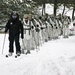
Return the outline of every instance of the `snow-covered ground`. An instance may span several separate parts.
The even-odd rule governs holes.
[[[38,52],[36,52],[36,50],[30,52],[32,53],[27,55],[23,54],[20,57],[16,58],[13,56],[8,58],[5,57],[6,54],[8,54],[9,44],[8,37],[8,33],[6,36],[4,48],[3,53],[2,55],[2,50],[4,38],[5,35],[4,34],[0,34],[0,75],[75,75],[75,36],[70,36],[68,39],[64,39],[61,35],[60,38],[56,40],[48,41],[48,42],[43,44],[40,48],[40,51]],[[46,11],[47,12],[50,14],[54,14],[53,13],[53,7],[48,5],[45,7],[47,8]],[[69,15],[71,16],[72,9],[71,12],[68,12]],[[61,10],[57,13],[61,13],[62,12]],[[14,51],[14,55],[15,55],[15,53]],[[52,9],[50,9],[51,7]],[[71,26],[70,28],[72,28]],[[15,51],[15,47],[14,50]]]
[[[2,49],[4,37],[4,34],[0,34],[0,75],[75,75],[75,36],[71,36],[67,39],[64,39],[61,35],[59,39],[50,41],[46,43],[45,43],[40,47],[40,51],[38,52],[37,53],[35,49],[35,51],[31,51],[31,54],[26,55],[22,54],[20,57],[16,58],[13,56],[8,58],[4,57],[6,56],[4,55],[8,53],[8,46],[9,48],[8,43],[9,45],[8,39],[8,35],[6,35],[6,38],[4,48],[3,55],[2,53]]]

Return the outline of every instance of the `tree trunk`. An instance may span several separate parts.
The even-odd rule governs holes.
[[[56,16],[57,4],[57,0],[54,0],[54,16]]]
[[[65,5],[64,3],[64,8],[62,14],[63,17],[65,10]]]
[[[43,3],[42,12],[42,17],[45,13],[45,3]]]
[[[74,20],[74,15],[75,7],[75,3],[74,5],[72,15],[72,20]]]

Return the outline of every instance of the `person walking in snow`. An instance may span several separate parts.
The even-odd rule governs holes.
[[[69,34],[69,24],[68,17],[65,15],[63,18],[63,36],[64,38],[68,38]]]
[[[74,17],[73,25],[74,31],[74,36],[75,34],[75,19]]]
[[[27,14],[25,14],[23,18],[23,21],[24,33],[25,38],[23,39],[22,52],[23,53],[28,54],[32,53],[30,52],[31,48],[31,43],[32,37],[31,26],[32,24],[30,20],[29,19],[29,15]]]
[[[15,42],[16,49],[16,53],[19,57],[21,53],[21,52],[19,40],[20,36],[20,32],[21,34],[21,38],[23,39],[24,38],[23,33],[23,25],[19,19],[19,17],[18,13],[14,12],[12,12],[8,21],[6,24],[5,29],[5,34],[9,29],[9,54],[7,55],[12,56],[13,52],[14,52],[13,48],[14,40]]]

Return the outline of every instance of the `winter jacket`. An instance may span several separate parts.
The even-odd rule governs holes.
[[[5,27],[5,34],[9,29],[9,35],[13,36],[17,35],[21,33],[21,38],[23,38],[23,25],[20,20],[14,20],[16,21],[10,20],[9,19]]]

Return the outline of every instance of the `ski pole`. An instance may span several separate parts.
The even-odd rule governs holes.
[[[3,54],[5,42],[6,34],[4,36],[3,45],[2,50],[2,54]]]

